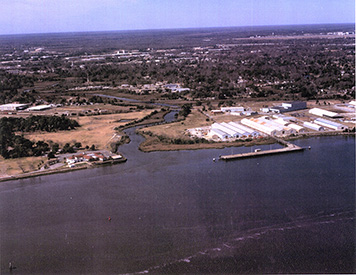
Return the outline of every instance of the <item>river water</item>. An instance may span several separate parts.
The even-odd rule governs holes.
[[[9,260],[16,268],[15,272],[21,274],[54,274],[120,274],[144,272],[163,273],[343,273],[355,273],[355,138],[342,136],[305,139],[294,141],[299,146],[313,148],[301,152],[224,162],[211,160],[222,154],[248,152],[256,148],[237,148],[143,153],[136,149],[143,138],[134,134],[134,129],[127,129],[132,142],[118,148],[129,160],[124,164],[1,183],[0,190],[1,274],[7,274]],[[265,145],[257,148],[268,149],[277,145]]]

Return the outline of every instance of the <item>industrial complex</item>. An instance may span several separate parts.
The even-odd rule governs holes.
[[[339,131],[344,131],[349,129],[350,127],[343,123],[342,118],[348,114],[336,112],[321,108],[312,108],[308,110],[306,102],[296,101],[298,102],[287,102],[277,106],[261,109],[263,115],[259,115],[256,111],[241,106],[235,107],[223,107],[218,110],[212,110],[211,113],[213,115],[212,120],[218,119],[219,122],[215,121],[209,128],[209,126],[191,129],[188,130],[189,135],[214,140],[228,141],[259,138],[266,136],[278,137],[295,136],[302,134],[306,134],[318,132]],[[348,105],[352,112],[347,116],[352,115],[351,119],[354,119],[354,105],[351,101]],[[285,114],[289,111],[289,115]],[[226,116],[226,120],[222,119]]]

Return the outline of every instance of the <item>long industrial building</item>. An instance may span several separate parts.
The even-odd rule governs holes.
[[[229,122],[228,124],[238,129],[239,129],[245,133],[247,133],[249,137],[256,137],[260,135],[261,134],[257,131],[238,123],[234,122]]]
[[[298,132],[294,129],[283,125],[274,121],[268,117],[259,117],[261,118],[243,119],[242,118],[241,123],[247,126],[255,129],[266,134],[276,136],[288,135],[297,133]]]
[[[232,130],[238,134],[240,138],[252,137],[257,136],[256,133],[252,133],[254,132],[252,129],[250,130],[243,129],[240,127],[234,125],[230,123],[223,122],[220,124]]]
[[[309,122],[304,122],[303,125],[304,127],[317,131],[324,131],[324,127],[321,126],[317,124]]]
[[[219,123],[216,123],[212,124],[211,128],[213,129],[217,129],[225,133],[230,137],[232,137],[236,138],[240,137],[240,134],[230,128],[223,125]]]
[[[286,135],[295,134],[296,132],[295,130],[285,125],[285,124],[283,125],[268,117],[261,117],[257,119],[263,123],[265,123],[270,127],[274,128],[275,129],[279,132],[278,135]]]
[[[275,136],[276,134],[277,136],[277,132],[275,129],[271,128],[266,125],[262,124],[256,119],[247,119],[245,118],[241,120],[241,122],[242,124],[257,130],[258,131],[259,131],[266,134]]]
[[[296,130],[297,133],[301,133],[306,132],[306,129],[303,127],[294,123],[292,123],[287,126],[295,130]]]
[[[220,138],[221,139],[226,139],[230,137],[228,134],[218,129],[211,129],[210,134],[212,137],[216,136]]]
[[[314,120],[314,123],[325,127],[333,129],[338,131],[348,129],[348,127],[342,124],[336,122],[321,118],[317,118],[319,119]]]
[[[222,122],[221,125],[230,129],[233,131],[240,137],[248,136],[248,132],[247,134],[246,132],[239,129],[225,122]]]
[[[26,109],[29,105],[30,104],[18,104],[14,103],[12,104],[8,104],[0,105],[0,111],[13,111],[22,110]]]
[[[52,105],[40,105],[32,107],[31,107],[26,110],[30,111],[42,111],[50,109],[54,106]]]
[[[256,137],[260,135],[260,133],[259,132],[247,127],[234,122],[228,122],[230,123],[223,122],[221,123],[216,123],[212,124],[210,132],[210,136],[214,136],[214,135],[222,139],[233,138],[241,138]]]
[[[309,113],[314,115],[322,117],[327,117],[334,118],[343,117],[340,114],[333,112],[318,108],[313,108],[309,110]]]

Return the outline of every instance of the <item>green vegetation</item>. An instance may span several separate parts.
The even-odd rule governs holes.
[[[51,147],[43,141],[33,142],[23,137],[23,135],[17,135],[16,132],[31,132],[39,130],[43,131],[52,132],[58,130],[70,130],[80,126],[76,121],[64,117],[50,116],[32,116],[27,118],[23,118],[5,117],[0,119],[0,154],[5,158],[15,158],[33,156],[40,156],[49,151]],[[53,144],[53,149],[57,151],[59,149],[58,144]]]
[[[1,118],[1,127],[4,127],[12,132],[22,131],[20,132],[29,132],[40,131],[53,132],[59,130],[71,130],[76,128],[80,126],[77,121],[68,118],[64,116],[31,116],[27,118],[7,117]]]

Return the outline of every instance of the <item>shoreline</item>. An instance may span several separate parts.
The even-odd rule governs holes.
[[[156,144],[148,146],[141,146],[147,139],[139,145],[138,150],[147,153],[161,151],[169,151],[192,150],[217,149],[221,149],[229,147],[249,147],[257,145],[267,145],[277,143],[275,139],[269,138],[268,139],[258,140],[254,140],[246,142],[224,142],[208,143],[186,144]],[[72,168],[68,167],[46,171],[35,171],[22,174],[8,176],[4,177],[0,177],[0,182],[10,181],[55,174],[62,173],[72,172],[87,169],[96,168],[105,165],[114,165],[120,163],[126,162],[128,160],[124,157],[124,158],[119,160],[101,163],[94,163],[90,164],[80,167],[74,167]],[[309,138],[315,137],[330,136],[355,136],[356,133],[352,132],[325,132],[323,133],[314,133],[302,134],[297,136],[285,137],[284,140],[288,141]]]
[[[23,179],[41,176],[62,173],[87,169],[90,168],[87,166],[84,166],[80,167],[76,167],[70,168],[68,167],[59,169],[55,169],[48,171],[35,171],[21,174],[4,177],[0,178],[0,182],[2,182],[14,180]]]
[[[125,162],[128,160],[124,157],[122,159],[105,161],[101,163],[97,162],[95,163],[89,163],[85,165],[83,165],[79,167],[68,167],[50,170],[44,171],[35,171],[21,174],[3,177],[0,177],[0,182],[2,182],[16,180],[29,178],[42,176],[56,174],[62,173],[73,172],[81,170],[96,168],[107,165],[113,165]]]
[[[139,145],[139,150],[143,152],[167,151],[191,150],[212,149],[222,149],[228,147],[249,147],[257,145],[267,145],[276,143],[276,140],[271,138],[267,138],[269,139],[255,140],[244,142],[245,141],[238,142],[240,141],[224,142],[207,143],[185,144],[159,144],[159,143],[151,145],[145,146],[146,145],[141,146],[147,139]],[[355,132],[326,132],[322,133],[315,133],[301,134],[297,136],[292,136],[281,138],[286,141],[290,141],[309,138],[315,137],[330,136],[355,136]]]

